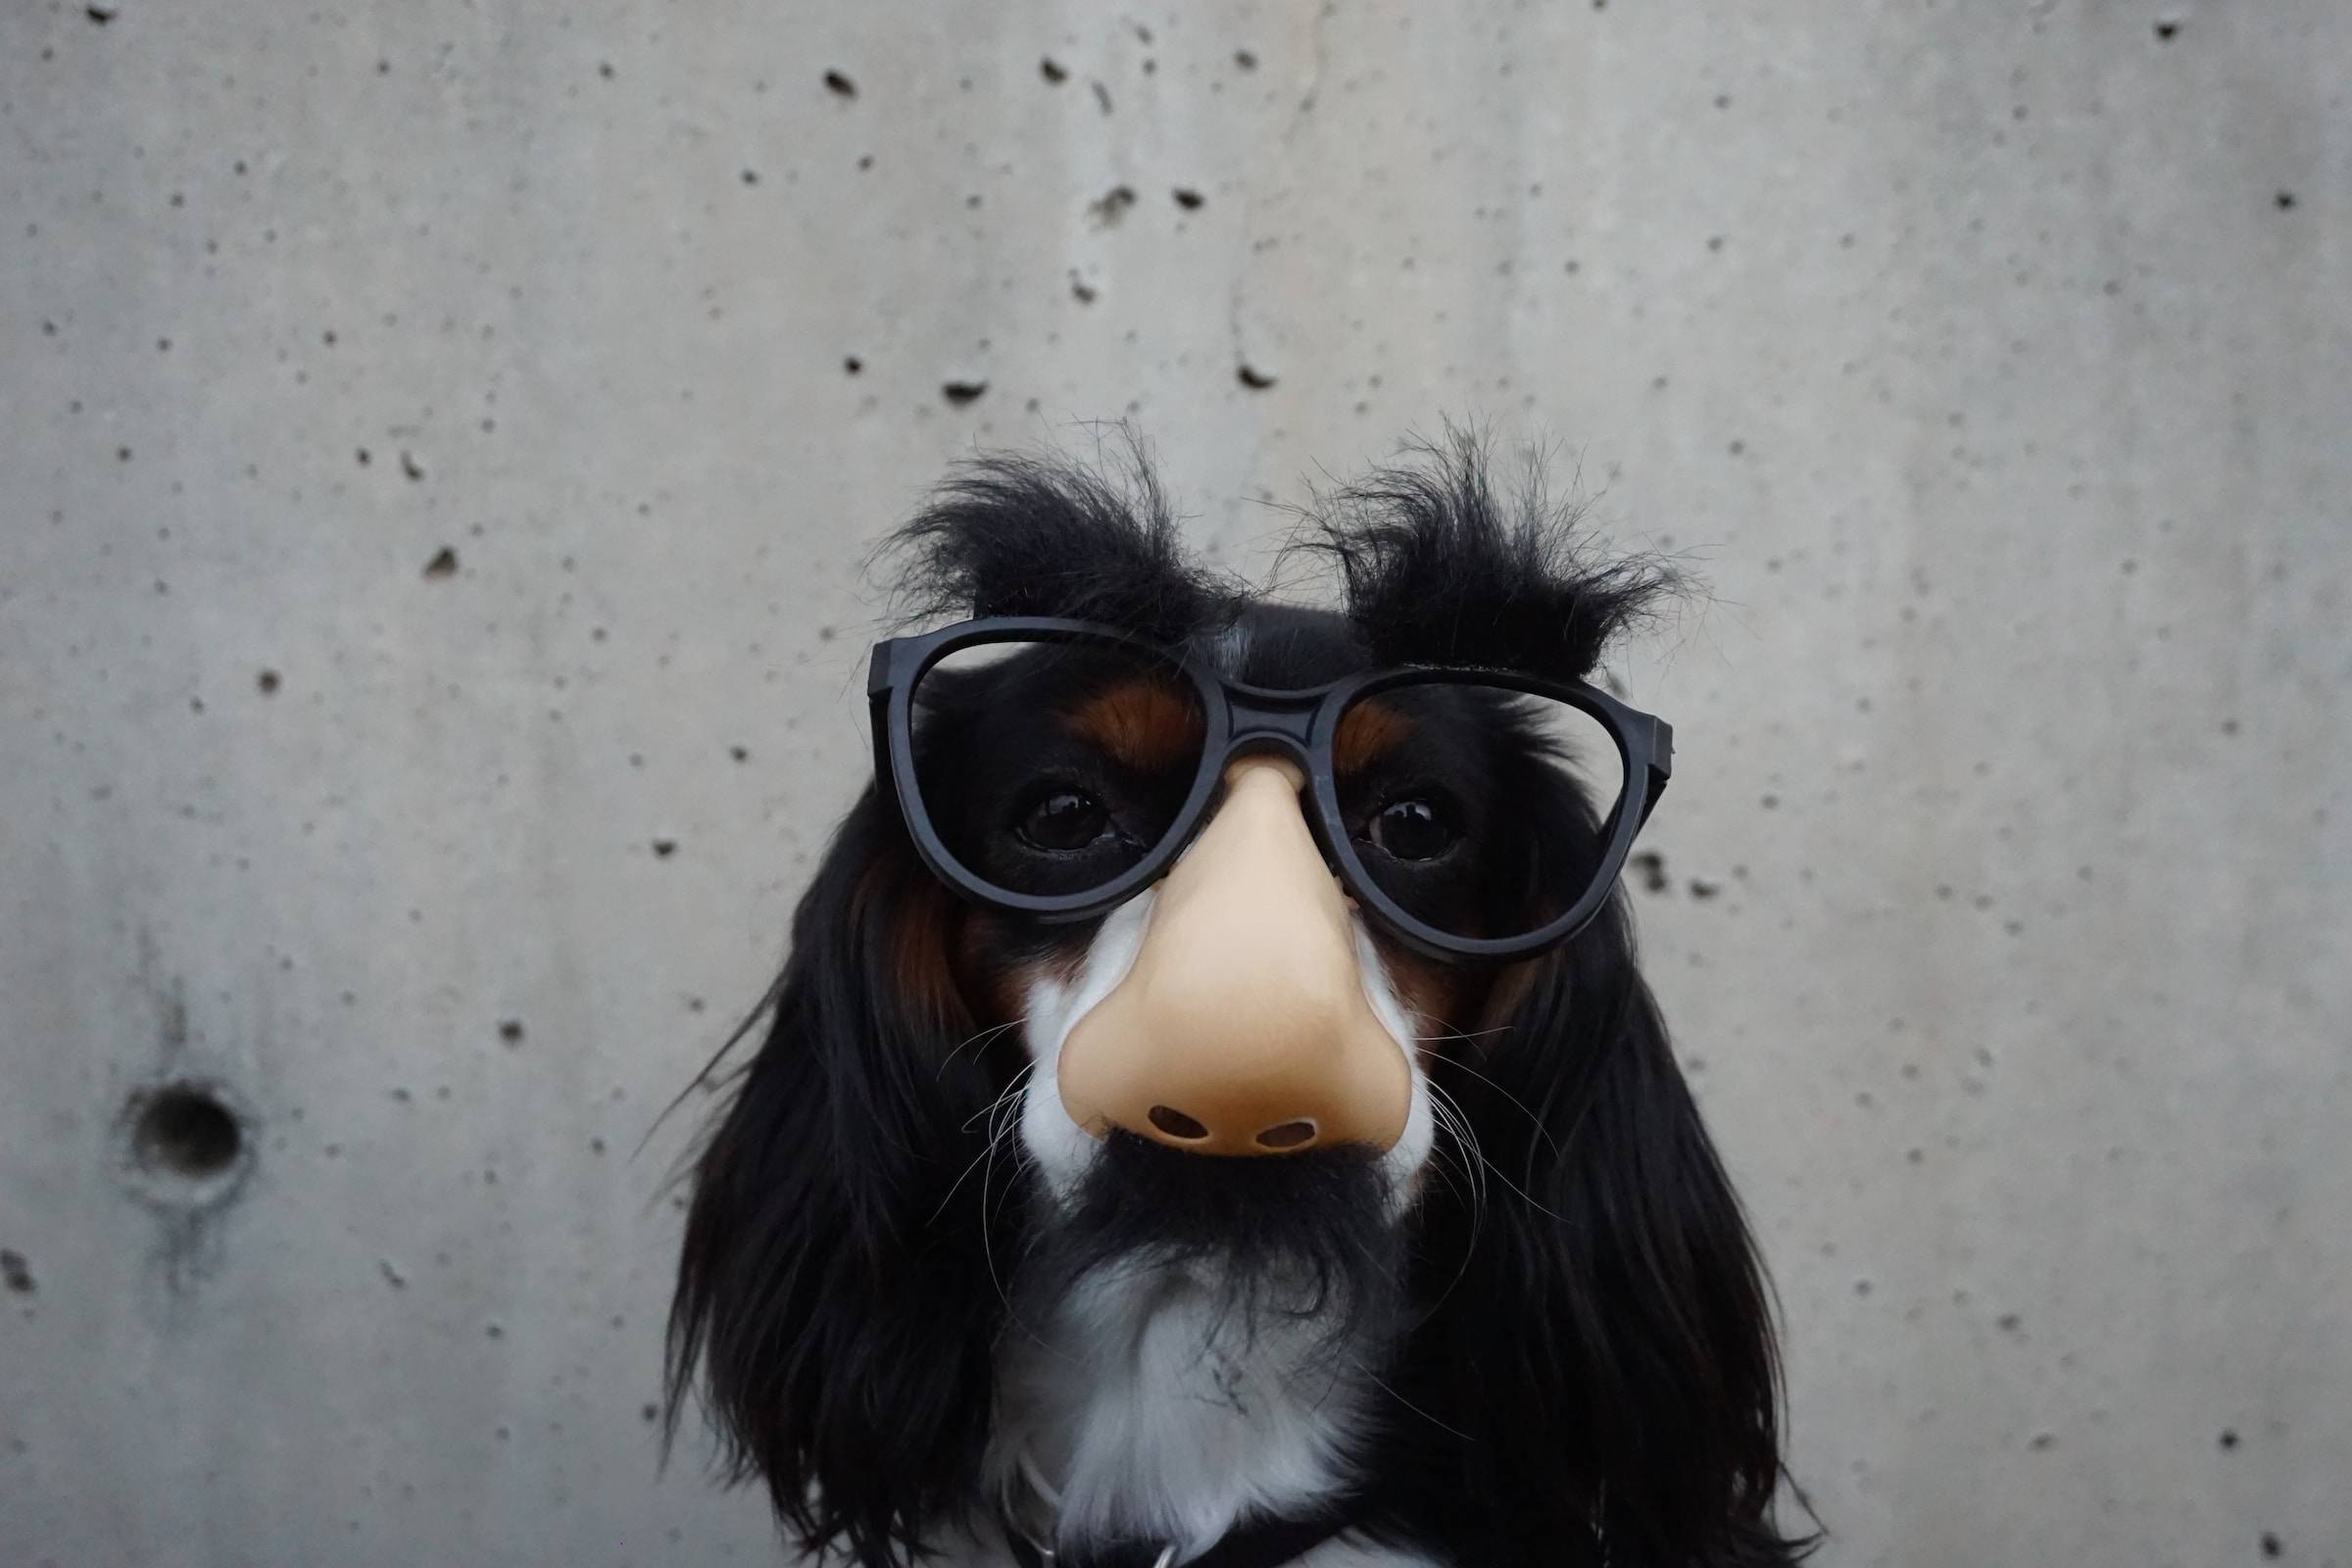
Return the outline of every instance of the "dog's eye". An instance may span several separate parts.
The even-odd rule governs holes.
[[[1367,834],[1370,843],[1394,858],[1405,861],[1432,860],[1446,854],[1459,839],[1458,831],[1441,808],[1430,801],[1416,798],[1392,802],[1383,808],[1369,822]]]
[[[1041,851],[1066,853],[1085,849],[1111,835],[1112,825],[1107,810],[1093,795],[1067,786],[1054,786],[1041,793],[1019,820],[1015,831],[1026,844]]]

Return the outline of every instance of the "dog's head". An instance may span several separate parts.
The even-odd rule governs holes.
[[[1174,1299],[1230,1338],[1279,1340],[1286,1369],[1346,1368],[1350,1411],[1332,1471],[1380,1481],[1358,1512],[1372,1529],[1476,1548],[1478,1562],[1556,1560],[1602,1507],[1623,1560],[1780,1561],[1768,1512],[1779,1474],[1774,1352],[1765,1298],[1745,1230],[1635,965],[1613,875],[1664,777],[1663,728],[1583,685],[1607,644],[1665,585],[1651,568],[1594,558],[1534,493],[1498,498],[1466,441],[1329,498],[1312,543],[1338,562],[1343,610],[1276,606],[1191,561],[1141,464],[1123,488],[1086,470],[995,459],[965,468],[896,541],[915,609],[982,617],[974,626],[884,646],[874,666],[877,773],[801,904],[767,1036],[699,1157],[670,1338],[671,1417],[699,1379],[735,1473],[760,1477],[801,1542],[884,1565],[993,1502],[1014,1428],[1050,1419],[1007,1383],[1007,1345],[1127,1333]]]

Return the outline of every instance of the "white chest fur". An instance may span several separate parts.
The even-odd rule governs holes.
[[[991,1457],[992,1482],[1011,1486],[1021,1460],[1058,1501],[1061,1520],[1073,1530],[1165,1538],[1189,1552],[1206,1547],[1250,1511],[1295,1512],[1308,1508],[1347,1483],[1350,1434],[1361,1430],[1370,1379],[1348,1359],[1308,1339],[1312,1327],[1262,1320],[1252,1326],[1215,1308],[1216,1293],[1180,1270],[1139,1264],[1090,1280],[1058,1305],[1049,1321],[1013,1327],[1001,1353],[998,1430]]]

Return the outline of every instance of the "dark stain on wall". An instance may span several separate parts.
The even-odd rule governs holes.
[[[1123,183],[1115,186],[1089,205],[1088,212],[1099,226],[1108,227],[1115,225],[1136,203],[1137,196],[1133,186]]]
[[[12,1250],[0,1250],[0,1287],[14,1294],[30,1295],[35,1293],[36,1287],[27,1259],[22,1253]]]

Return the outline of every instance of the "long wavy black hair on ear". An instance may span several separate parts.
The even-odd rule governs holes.
[[[1495,1568],[1608,1561],[1661,1568],[1778,1568],[1801,1558],[1811,1542],[1782,1533],[1773,1515],[1783,1472],[1777,1342],[1768,1288],[1742,1213],[1672,1053],[1660,1012],[1640,972],[1622,894],[1565,949],[1491,976],[1484,1016],[1458,1038],[1438,1042],[1430,1077],[1459,1114],[1445,1157],[1455,1179],[1432,1181],[1415,1214],[1415,1298],[1425,1309],[1396,1372],[1396,1403],[1378,1458],[1392,1537],[1444,1544],[1452,1559]],[[1688,585],[1666,563],[1602,553],[1570,511],[1547,502],[1534,462],[1521,489],[1497,490],[1480,438],[1452,431],[1322,502],[1303,544],[1338,562],[1351,618],[1381,662],[1454,662],[1587,679],[1610,644]],[[1591,853],[1595,810],[1558,770],[1505,758],[1499,787],[1540,841],[1534,857],[1565,864]]]
[[[803,1550],[837,1549],[861,1568],[893,1568],[933,1544],[942,1525],[976,1511],[990,1408],[993,1350],[1004,1319],[1003,1271],[1021,1255],[1021,1203],[1006,1193],[1018,1153],[990,1144],[1010,1123],[991,1113],[1020,1066],[1020,1044],[957,966],[968,912],[919,863],[902,819],[867,788],[841,827],[794,915],[790,958],[770,994],[763,1043],[728,1083],[731,1095],[689,1168],[691,1195],[668,1331],[665,1429],[674,1436],[688,1401],[700,1393],[728,1480],[765,1482],[780,1520]],[[1015,613],[1106,619],[1177,641],[1222,610],[1226,589],[1182,557],[1173,523],[1137,447],[1127,447],[1124,476],[1006,456],[964,465],[875,558],[897,569],[901,604],[910,614]],[[942,712],[925,744],[984,746],[986,714]]]
[[[1419,1538],[1443,1540],[1465,1560],[1501,1568],[1605,1559],[1685,1568],[1782,1568],[1803,1557],[1811,1542],[1781,1531],[1773,1510],[1783,1475],[1778,1359],[1770,1297],[1742,1213],[1676,1063],[1655,1002],[1637,971],[1622,908],[1613,907],[1565,950],[1498,978],[1493,1009],[1467,1039],[1446,1043],[1429,1071],[1468,1127],[1449,1159],[1477,1177],[1433,1183],[1415,1217],[1417,1298],[1432,1304],[1395,1373],[1400,1406],[1378,1469],[1409,1491],[1395,1505]]]

